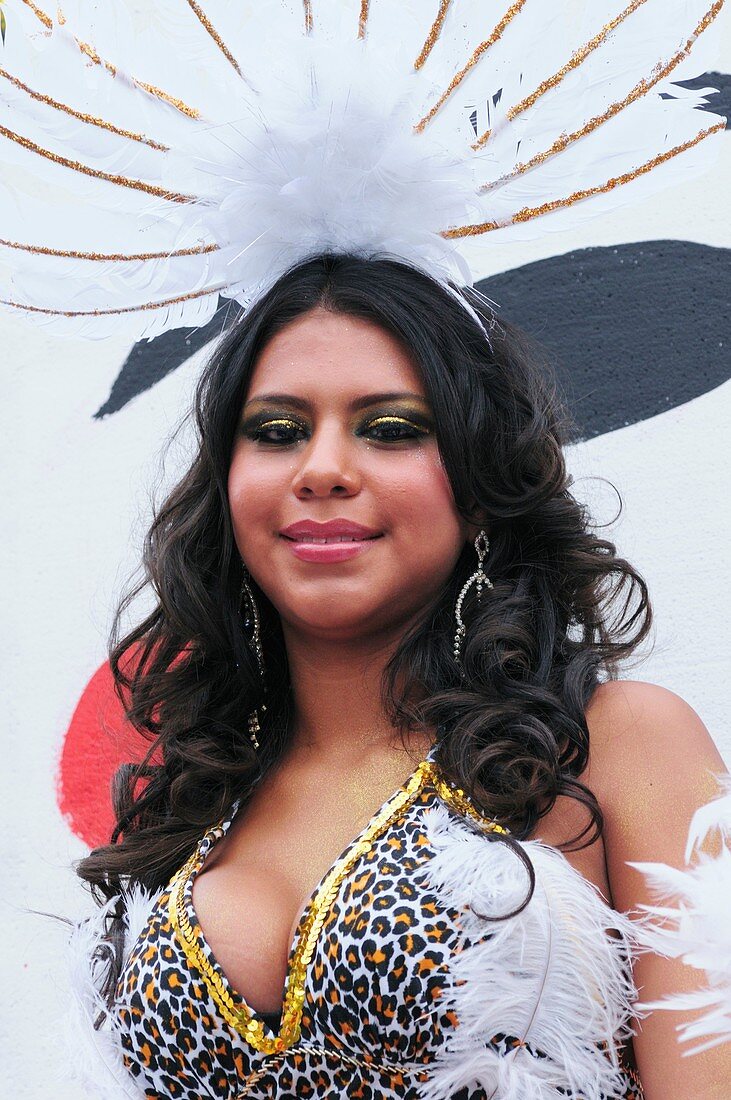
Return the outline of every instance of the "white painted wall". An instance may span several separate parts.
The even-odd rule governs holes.
[[[85,902],[69,866],[86,851],[61,817],[55,800],[56,767],[64,733],[82,688],[103,659],[113,603],[137,560],[141,537],[150,514],[149,496],[160,478],[160,455],[165,440],[188,406],[202,353],[117,415],[98,423],[90,418],[106,397],[128,348],[110,341],[98,344],[56,340],[3,314],[0,318],[3,462],[0,474],[6,534],[0,543],[4,650],[0,666],[5,716],[0,774],[3,824],[0,853],[5,871],[1,905],[4,957],[0,1037],[5,1095],[30,1099],[80,1100],[77,1093],[57,1083],[64,1060],[73,1054],[59,1049],[56,1034],[66,997],[59,958],[65,936],[45,919],[27,913],[32,908],[62,914],[78,914]],[[648,579],[656,611],[656,648],[643,666],[630,674],[670,687],[697,708],[731,765],[731,739],[727,699],[731,576],[727,548],[731,542],[728,484],[731,382],[680,408],[573,448],[569,457],[579,493],[592,501],[601,517],[612,513],[614,497],[590,478],[608,477],[624,495],[625,513],[613,536]],[[731,247],[728,189],[731,167],[731,133],[714,174],[582,227],[580,233],[509,246],[496,243],[482,253],[476,268],[484,276],[579,247],[672,237]],[[727,10],[722,17],[726,49],[721,68],[731,65],[731,18]],[[171,475],[185,450],[185,432],[170,458]]]

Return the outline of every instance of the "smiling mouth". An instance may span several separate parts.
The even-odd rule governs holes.
[[[366,541],[372,541],[381,537],[381,535],[365,536],[358,537],[342,535],[342,536],[317,537],[308,535],[304,536],[295,537],[283,535],[284,538],[296,543],[305,544],[325,545],[341,543],[358,543]]]

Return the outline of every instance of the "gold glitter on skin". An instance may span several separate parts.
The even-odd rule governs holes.
[[[107,173],[54,153],[47,149],[5,127],[0,124],[0,134],[19,144],[23,147],[63,166],[70,168],[83,174],[137,190],[178,203],[187,203],[195,201],[195,197],[173,192],[168,192],[163,188],[152,184],[118,175]]]
[[[242,74],[240,68],[236,60],[211,23],[207,16],[198,3],[194,0],[188,0],[189,6],[224,55],[240,77]]]
[[[439,36],[448,10],[452,0],[441,0],[439,11],[419,56],[414,63],[414,69],[417,71],[422,68]]]
[[[299,920],[300,929],[287,977],[280,1032],[274,1038],[265,1035],[263,1023],[211,964],[203,948],[200,928],[191,924],[186,903],[186,888],[192,876],[198,873],[205,858],[199,854],[205,838],[220,836],[221,823],[208,832],[193,854],[171,880],[168,908],[171,923],[188,961],[197,969],[226,1022],[256,1050],[267,1055],[277,1054],[294,1045],[299,1038],[308,969],[316,948],[321,930],[345,877],[390,825],[395,818],[412,804],[426,783],[433,785],[441,799],[462,815],[468,814],[480,822],[486,830],[505,834],[506,830],[483,817],[474,809],[464,792],[445,782],[432,762],[424,760],[397,792],[391,796],[321,880],[311,901]]]
[[[646,94],[658,83],[669,75],[689,54],[698,38],[710,25],[721,10],[725,0],[717,0],[716,4],[703,18],[682,49],[666,64],[655,69],[651,78],[641,80],[631,92],[622,100],[610,106],[605,113],[592,119],[580,129],[570,134],[564,134],[546,151],[535,156],[525,163],[517,165],[514,171],[491,183],[487,183],[478,189],[478,193],[484,193],[514,179],[566,149],[569,145],[592,132],[605,122],[614,117],[642,96]],[[471,147],[477,151],[485,141],[481,139]]]
[[[80,120],[105,129],[118,135],[147,145],[157,150],[167,152],[170,148],[141,134],[126,130],[100,118],[79,111],[50,97],[35,91],[23,82],[2,68],[0,68],[0,77],[4,78],[36,100],[41,101]]]
[[[587,198],[608,192],[646,174],[656,167],[691,148],[713,134],[725,130],[725,120],[701,132],[692,139],[657,156],[638,168],[609,180],[605,184],[575,192],[569,198],[554,200],[534,208],[527,207],[519,211],[507,222],[500,223],[495,221],[454,228],[444,231],[440,234],[447,239],[454,239],[482,234],[506,227],[512,224],[520,224],[562,208],[569,207]]]
[[[365,38],[367,26],[367,22],[369,13],[369,6],[370,0],[361,0],[361,7],[359,21],[358,39],[362,39]]]
[[[525,5],[526,0],[517,0],[511,6],[495,28],[490,36],[476,48],[472,56],[465,66],[454,77],[445,91],[439,98],[424,118],[414,126],[414,133],[421,133],[429,122],[433,119],[452,93],[484,55],[502,36],[508,26]]]
[[[214,243],[170,251],[129,254],[115,253],[102,253],[56,249],[45,246],[31,245],[15,242],[0,238],[0,245],[9,248],[24,251],[35,254],[67,258],[72,258],[96,261],[115,262],[144,261],[176,257],[207,254],[218,250],[219,246]]]
[[[94,310],[84,310],[78,311],[60,310],[23,304],[10,300],[0,300],[0,304],[23,311],[49,315],[71,317],[118,315],[158,309],[182,302],[213,294],[218,294],[227,288],[224,284],[218,287],[203,289],[163,300],[159,302],[150,302],[135,306]]]
[[[538,99],[562,82],[566,75],[580,66],[588,56],[602,45],[610,34],[623,22],[638,10],[648,0],[631,0],[630,4],[612,20],[608,23],[587,43],[576,51],[568,62],[554,74],[541,83],[535,91],[506,112],[506,119],[511,121],[534,105]],[[488,130],[479,137],[475,147],[479,148],[488,141],[492,131]]]

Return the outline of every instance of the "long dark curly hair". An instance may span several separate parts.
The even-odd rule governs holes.
[[[572,496],[563,451],[569,427],[554,381],[514,328],[496,317],[473,291],[449,293],[424,273],[393,259],[322,255],[293,268],[231,326],[215,350],[200,380],[194,405],[199,447],[190,468],[156,513],[144,547],[144,576],[118,609],[110,665],[130,722],[150,742],[145,762],[120,767],[112,787],[117,824],[110,843],[94,850],[77,869],[102,901],[135,882],[150,890],[162,888],[194,848],[203,829],[215,821],[282,755],[290,735],[291,690],[283,638],[276,610],[257,588],[268,680],[267,717],[258,754],[249,740],[246,716],[262,703],[260,676],[242,626],[242,564],[233,537],[227,494],[227,478],[234,437],[256,356],[276,332],[315,307],[373,321],[403,342],[419,369],[435,416],[438,444],[458,509],[466,518],[483,517],[490,533],[489,575],[495,587],[480,602],[467,600],[462,677],[452,656],[455,599],[476,561],[467,544],[448,582],[401,642],[384,672],[383,699],[393,724],[402,731],[424,728],[438,730],[437,762],[445,777],[467,792],[482,812],[503,822],[517,839],[528,837],[560,794],[582,801],[589,825],[574,843],[588,843],[602,832],[602,816],[595,797],[579,779],[588,762],[589,738],[584,712],[599,681],[616,676],[618,662],[630,654],[650,629],[651,614],[645,581],[593,527],[585,507]],[[121,637],[120,625],[135,597],[149,585],[155,606],[139,625]]]

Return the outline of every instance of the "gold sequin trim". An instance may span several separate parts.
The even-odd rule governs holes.
[[[666,64],[657,66],[650,78],[641,80],[624,99],[610,106],[606,112],[592,119],[581,128],[569,134],[564,134],[546,151],[535,156],[498,180],[484,185],[478,189],[479,193],[484,193],[516,178],[564,150],[577,140],[589,134],[647,93],[674,70],[689,54],[698,38],[714,20],[723,6],[725,0],[717,0],[716,4],[703,18],[685,44]],[[471,147],[477,151],[484,143],[484,136]]]
[[[429,111],[414,127],[414,132],[419,133],[423,131],[428,123],[434,118],[443,105],[472,69],[484,55],[502,36],[509,25],[524,7],[526,0],[517,0],[510,7],[488,38],[478,46],[467,63],[453,78],[449,85]]]
[[[362,39],[366,37],[367,24],[369,13],[369,0],[361,0],[361,6],[359,20],[358,38]]]
[[[414,69],[417,71],[422,68],[440,35],[446,16],[448,10],[451,4],[451,0],[441,0],[439,10],[436,18],[432,26],[422,49],[418,57],[414,63]]]
[[[113,183],[120,186],[124,186],[178,203],[187,203],[195,201],[193,196],[172,192],[153,184],[119,175],[107,173],[53,152],[37,144],[28,138],[18,134],[0,124],[0,135],[4,136],[32,152],[63,166],[67,167],[86,175]]]
[[[554,200],[535,208],[526,207],[519,211],[507,222],[489,222],[448,229],[441,234],[447,239],[454,239],[482,234],[506,227],[511,224],[524,223],[562,208],[569,207],[585,199],[601,194],[607,193],[646,174],[658,166],[693,147],[713,134],[725,130],[725,120],[697,134],[694,138],[655,157],[638,168],[617,177],[613,177],[604,184],[575,192],[567,198]]]
[[[493,832],[503,835],[508,835],[508,830],[493,820],[487,818],[476,809],[472,802],[463,790],[450,784],[443,778],[436,765],[431,762],[426,762],[426,778],[435,789],[441,799],[461,816],[470,817],[478,822],[486,831]]]
[[[312,33],[313,27],[313,16],[311,0],[303,0],[305,25],[305,33],[309,35]]]
[[[0,67],[0,76],[7,80],[33,98],[82,121],[103,128],[120,136],[146,145],[160,151],[168,152],[168,147],[138,133],[121,128],[112,123],[95,116],[79,111],[48,96],[34,90],[18,78],[14,76],[4,69]]]
[[[189,6],[198,19],[240,77],[242,74],[239,66],[233,55],[224,42],[199,4],[194,0],[188,0]]]
[[[217,287],[208,288],[169,298],[161,301],[144,303],[136,306],[91,310],[61,310],[20,303],[10,300],[0,299],[0,305],[26,312],[69,317],[94,316],[106,316],[119,315],[165,308],[171,305],[209,295],[222,293],[227,288],[225,284]]]
[[[602,45],[610,34],[623,22],[637,11],[648,0],[631,0],[630,4],[612,20],[608,23],[587,43],[574,52],[570,60],[559,70],[540,84],[532,93],[506,112],[506,118],[511,121],[534,105],[538,99],[560,84],[569,73],[577,68],[597,49]],[[492,132],[488,130],[479,137],[476,146],[480,147],[488,140]]]
[[[24,0],[24,2],[36,16],[39,20],[47,29],[51,29],[53,25],[52,19],[43,11],[37,7],[33,0]]]
[[[9,248],[34,254],[58,257],[110,262],[146,261],[176,257],[208,254],[219,249],[218,244],[212,243],[169,251],[126,254],[122,253],[103,253],[84,251],[57,249],[45,246],[25,244],[0,238],[0,245]]]
[[[354,865],[363,857],[396,816],[415,800],[430,769],[429,762],[423,761],[398,792],[388,800],[366,828],[324,878],[303,919],[288,976],[279,1035],[272,1037],[264,1035],[264,1025],[244,1003],[237,1005],[227,984],[213,967],[203,951],[196,931],[191,925],[185,903],[186,884],[200,865],[200,846],[174,878],[170,887],[169,913],[171,922],[188,960],[200,973],[212,997],[227,1023],[239,1033],[257,1050],[266,1054],[274,1054],[289,1048],[299,1039],[307,972],[323,925],[344,879]]]

